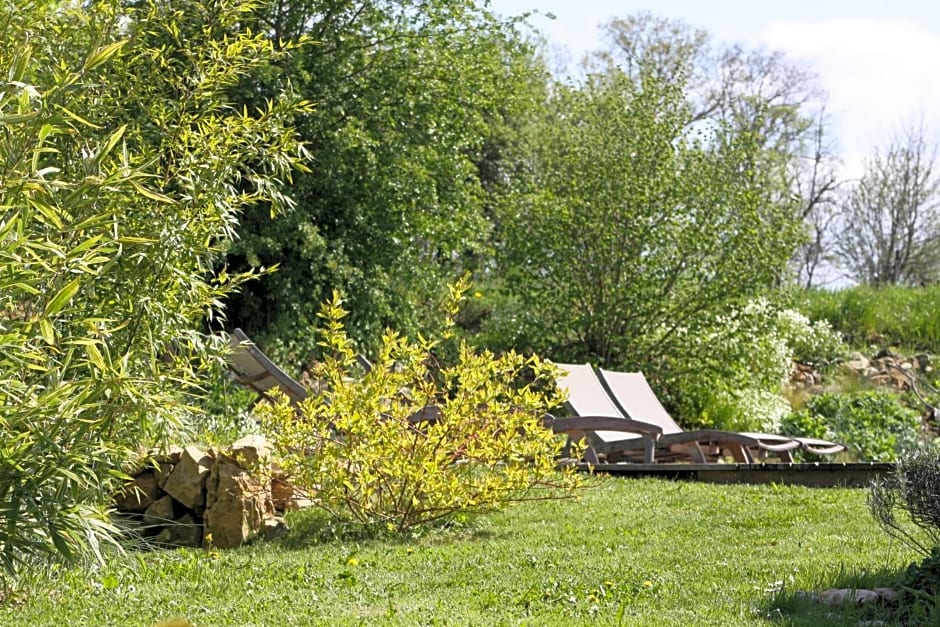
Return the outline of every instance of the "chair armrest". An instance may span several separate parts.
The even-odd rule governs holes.
[[[663,428],[648,423],[621,418],[586,416],[559,418],[548,416],[542,422],[556,433],[566,433],[592,431],[619,431],[631,433],[658,440],[663,432]]]
[[[804,451],[819,455],[833,455],[848,450],[846,446],[842,444],[814,438],[793,437],[798,442]]]

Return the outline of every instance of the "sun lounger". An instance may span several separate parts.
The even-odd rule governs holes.
[[[270,391],[276,387],[287,395],[293,405],[305,400],[308,394],[305,388],[266,356],[248,337],[239,327],[231,333],[230,340],[231,353],[226,358],[229,371],[233,379],[241,385],[258,393],[260,398],[267,398]]]
[[[570,411],[578,416],[603,416],[617,420],[632,420],[642,424],[659,427],[663,434],[652,444],[641,437],[624,429],[612,430],[603,428],[611,422],[584,430],[583,434],[588,444],[588,454],[598,459],[602,456],[607,462],[627,461],[647,463],[673,461],[689,461],[704,463],[717,461],[727,454],[740,463],[753,463],[756,457],[776,456],[782,461],[792,461],[790,452],[802,446],[799,442],[789,437],[773,434],[749,434],[713,429],[683,431],[663,407],[641,373],[596,372],[590,365],[557,364],[565,373],[559,380],[559,385],[570,393],[567,404]]]
[[[713,458],[727,452],[739,463],[751,463],[755,460],[773,456],[784,462],[792,462],[792,451],[802,449],[812,453],[826,455],[844,451],[844,445],[813,438],[802,438],[769,433],[735,432],[716,430],[684,431],[666,411],[643,374],[639,372],[631,373],[609,371],[602,368],[599,372],[600,379],[610,393],[612,399],[627,416],[661,426],[664,434],[660,441],[663,446],[675,443],[695,444],[703,456]],[[694,446],[691,450],[694,457],[700,457]]]

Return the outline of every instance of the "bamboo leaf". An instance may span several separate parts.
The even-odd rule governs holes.
[[[100,130],[102,127],[93,123],[64,107],[60,105],[55,105],[55,108],[68,117],[88,127]],[[0,122],[4,122],[2,118],[0,118]],[[31,116],[36,114],[30,114]]]
[[[113,43],[99,48],[87,58],[83,66],[84,71],[91,70],[112,58],[120,51],[126,43],[126,40]]]
[[[170,204],[175,204],[175,201],[169,197],[147,188],[136,181],[132,180],[130,182],[135,189],[139,193],[149,199]]]
[[[29,206],[37,210],[44,220],[40,220],[44,223],[53,226],[59,230],[63,229],[63,224],[58,214],[59,213],[56,208],[35,198],[30,198],[28,201]]]
[[[102,371],[106,371],[107,369],[104,358],[95,343],[90,342],[85,344],[85,348],[89,361]]]
[[[0,116],[0,124],[16,124],[30,120],[38,115],[38,112],[32,110],[32,112],[16,114],[12,114]]]
[[[29,64],[31,52],[29,47],[24,47],[23,52],[14,59],[8,74],[8,81],[11,82],[22,81],[26,68]]]
[[[122,138],[127,128],[126,124],[120,127],[110,136],[105,144],[94,157],[94,163],[99,164],[103,158],[109,154],[113,150],[115,146]]]
[[[17,289],[32,295],[37,295],[41,292],[36,288],[26,283],[20,282],[14,282],[16,283],[8,284],[6,287]]]
[[[78,292],[80,284],[80,279],[76,278],[60,290],[56,295],[46,306],[44,310],[44,315],[49,316],[61,311],[69,300]]]
[[[46,343],[50,345],[55,345],[55,332],[53,326],[48,318],[41,318],[39,323],[41,334]]]
[[[91,248],[100,242],[103,238],[103,234],[98,234],[81,243],[72,249],[69,254],[70,257],[76,257],[80,254]]]

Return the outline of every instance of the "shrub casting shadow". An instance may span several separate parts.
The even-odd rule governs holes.
[[[768,598],[762,609],[761,616],[775,623],[795,627],[817,627],[823,624],[827,627],[856,626],[862,621],[878,621],[883,625],[918,624],[909,621],[910,617],[902,615],[897,605],[877,602],[832,604],[821,601],[816,598],[819,593],[831,589],[857,589],[895,588],[902,572],[886,568],[872,573],[853,574],[841,571],[834,577],[821,580],[815,589],[804,590],[784,589]]]
[[[455,520],[434,525],[428,525],[409,532],[400,533],[391,531],[380,525],[366,526],[336,519],[332,517],[325,511],[316,508],[293,513],[288,520],[289,532],[277,541],[278,545],[288,550],[304,550],[312,547],[339,542],[378,542],[399,546],[409,544],[419,539],[433,538],[438,535],[442,541],[454,541],[455,534],[464,540],[487,540],[503,534],[483,527],[473,518]]]

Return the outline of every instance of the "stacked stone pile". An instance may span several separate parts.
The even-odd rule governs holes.
[[[118,520],[156,543],[179,546],[231,548],[261,537],[270,538],[285,532],[283,514],[285,510],[309,505],[278,472],[276,465],[272,463],[271,447],[263,437],[255,435],[243,438],[224,451],[204,450],[195,445],[173,450],[167,454],[154,456],[151,463],[134,473],[133,479],[115,499]]]
[[[930,356],[926,352],[909,357],[902,357],[890,350],[882,350],[870,359],[858,352],[852,353],[842,364],[843,368],[855,376],[868,381],[878,386],[902,392],[911,390],[913,378],[919,373],[930,373],[933,369]],[[820,390],[823,382],[820,374],[809,365],[795,363],[791,378],[791,385],[807,389]]]

